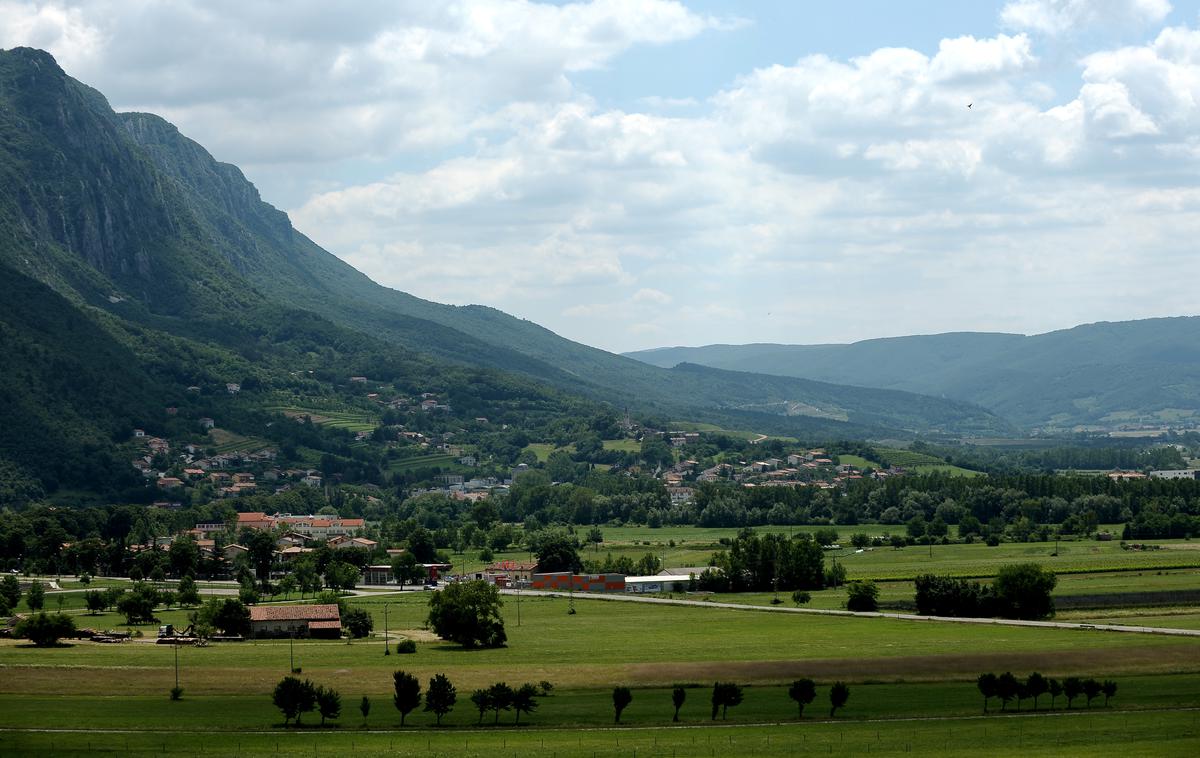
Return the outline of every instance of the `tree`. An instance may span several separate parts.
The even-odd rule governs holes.
[[[337,590],[350,590],[354,588],[359,576],[359,570],[352,564],[341,560],[330,562],[325,571],[325,583],[331,588]]]
[[[833,684],[829,694],[831,706],[830,717],[834,717],[836,710],[840,708],[844,707],[849,697],[850,691],[848,686],[842,682],[838,681]]]
[[[369,612],[360,608],[349,608],[341,615],[342,621],[344,626],[353,638],[358,639],[365,637],[370,634],[373,628],[373,618]]]
[[[181,578],[195,573],[199,566],[201,557],[197,542],[189,535],[184,534],[177,537],[173,541],[168,551],[168,563],[173,574],[177,577]]]
[[[507,639],[499,609],[501,604],[498,588],[484,581],[472,581],[451,583],[441,590],[432,593],[429,603],[428,625],[441,638],[458,643],[467,648],[484,647],[492,648],[505,646]]]
[[[1049,690],[1049,683],[1039,672],[1033,672],[1028,677],[1025,684],[1025,688],[1028,696],[1032,697],[1034,704],[1034,710],[1038,710],[1038,698]]]
[[[106,607],[106,599],[104,591],[100,590],[90,590],[85,593],[85,603],[90,615],[96,615]]]
[[[515,690],[512,699],[512,707],[516,715],[514,723],[518,725],[521,713],[531,714],[538,706],[536,699],[538,695],[538,687],[530,683],[525,683]]]
[[[363,695],[359,707],[360,712],[362,715],[364,724],[365,724],[371,709],[371,702],[367,695]]]
[[[632,694],[629,688],[624,686],[616,686],[612,692],[612,700],[615,714],[614,723],[620,723],[620,718],[621,714],[632,701]]]
[[[718,709],[721,711],[722,719],[725,720],[728,707],[739,705],[742,701],[743,697],[742,687],[733,682],[715,682],[713,688],[711,699],[712,707],[712,719],[715,720]]]
[[[278,582],[276,586],[277,593],[283,595],[286,600],[291,593],[296,591],[298,587],[298,583],[295,577],[289,574],[281,578]]]
[[[292,718],[299,726],[301,713],[312,711],[315,707],[317,698],[316,689],[309,680],[301,680],[293,676],[286,676],[277,685],[273,694],[273,704],[280,709],[285,718],[285,727]]]
[[[803,718],[803,714],[804,708],[812,702],[816,696],[815,682],[811,679],[806,678],[797,680],[790,685],[787,696],[797,703],[798,709],[798,718]]]
[[[393,574],[401,586],[410,583],[422,582],[426,575],[425,569],[411,552],[407,551],[396,556],[392,561],[391,565]]]
[[[1092,701],[1102,693],[1103,685],[1093,678],[1089,677],[1083,681],[1082,685],[1088,708],[1090,709]]]
[[[1006,710],[1007,704],[1017,696],[1018,692],[1018,682],[1015,676],[1010,672],[1006,672],[997,678],[996,687],[996,695],[1002,702],[1002,711]]]
[[[317,708],[321,716],[321,726],[325,724],[326,719],[335,719],[340,716],[341,708],[341,702],[340,695],[335,689],[318,686],[315,691]]]
[[[834,562],[824,573],[824,584],[830,587],[839,587],[845,583],[847,574],[844,564]]]
[[[321,581],[314,564],[311,559],[302,558],[296,562],[292,574],[295,578],[302,595],[310,593],[315,593],[321,589]]]
[[[984,704],[983,713],[988,713],[988,703],[991,698],[997,695],[997,678],[995,673],[988,673],[980,674],[977,678],[977,687],[984,699]]]
[[[155,621],[154,609],[159,599],[159,592],[150,585],[139,582],[135,584],[132,590],[121,597],[117,602],[117,610],[126,617],[127,623],[131,624],[148,623]]]
[[[494,723],[498,723],[499,716],[500,712],[510,710],[513,706],[513,699],[515,694],[512,688],[504,682],[494,683],[489,689],[488,694],[488,700],[490,708],[494,713]]]
[[[473,691],[470,698],[473,705],[477,708],[479,715],[478,723],[482,724],[482,719],[485,713],[491,709],[490,690],[485,688]]]
[[[1063,682],[1063,693],[1067,699],[1068,703],[1068,709],[1072,708],[1072,703],[1075,698],[1082,694],[1084,690],[1082,681],[1076,677],[1068,677]]]
[[[577,572],[582,571],[582,562],[578,554],[576,541],[575,537],[562,530],[555,529],[544,531],[534,535],[531,541],[531,550],[537,557],[539,571],[544,573],[564,571]]]
[[[0,583],[0,605],[4,605],[11,609],[16,607],[20,600],[21,594],[19,582],[15,576],[9,574],[4,576]]]
[[[421,704],[421,689],[419,681],[416,677],[406,672],[397,670],[393,673],[394,685],[394,696],[393,701],[396,708],[401,713],[401,726],[404,725],[406,716]]]
[[[34,580],[30,585],[26,595],[26,603],[31,611],[36,612],[43,610],[45,599],[45,592],[44,587],[41,582]]]
[[[1064,690],[1063,684],[1058,680],[1054,678],[1050,678],[1047,683],[1048,687],[1048,691],[1052,699],[1051,704],[1051,708],[1054,708],[1057,697],[1063,694]]]
[[[251,633],[250,612],[246,605],[236,598],[227,597],[225,598],[213,598],[204,603],[196,612],[194,618],[198,626],[203,624],[211,627],[226,635],[236,635],[247,636]]]
[[[806,604],[811,601],[811,595],[808,591],[800,590],[794,590],[791,596],[794,603],[797,607]]]
[[[878,606],[877,601],[879,591],[877,585],[870,580],[851,582],[847,587],[847,609],[852,611],[867,612],[875,612]]]
[[[675,685],[672,690],[672,701],[674,708],[673,722],[679,722],[679,712],[686,699],[686,692],[685,688],[679,685]]]
[[[190,573],[183,576],[178,585],[177,602],[183,606],[192,606],[199,605],[201,601],[195,580]]]
[[[425,700],[425,711],[435,713],[436,723],[440,726],[441,719],[454,707],[456,700],[456,688],[445,675],[439,673],[430,679]]]
[[[1009,618],[1028,619],[1040,619],[1054,616],[1054,604],[1051,594],[1057,583],[1057,578],[1053,572],[1043,569],[1036,563],[1006,565],[1001,567],[992,586],[997,615]]]
[[[60,639],[74,634],[76,627],[74,620],[68,615],[61,613],[49,614],[45,612],[39,612],[24,619],[17,624],[13,631],[14,636],[30,640],[37,647],[51,647],[57,645]]]
[[[1117,683],[1111,680],[1105,680],[1102,684],[1102,692],[1104,696],[1104,706],[1107,707],[1110,698],[1115,696],[1118,687]]]

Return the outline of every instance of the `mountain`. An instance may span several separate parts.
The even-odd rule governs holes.
[[[182,353],[209,354],[212,375],[255,371],[262,382],[334,348],[340,361],[377,364],[387,358],[442,375],[456,375],[447,366],[509,372],[594,401],[659,415],[773,432],[828,437],[923,433],[974,434],[1006,430],[1007,422],[979,406],[896,391],[847,387],[784,376],[764,376],[692,366],[664,369],[567,340],[539,326],[487,307],[441,305],[378,285],[295,230],[285,214],[265,203],[237,167],[221,163],[166,121],[145,113],[115,113],[101,94],[67,76],[48,53],[21,48],[0,53],[0,264],[51,289],[64,303],[135,351],[137,362],[172,366],[156,374],[179,385],[189,371]],[[13,338],[21,338],[23,326],[12,323]],[[518,381],[523,393],[541,393]],[[500,374],[488,380],[505,385]]]
[[[652,365],[668,367],[686,363],[807,378],[829,382],[854,382],[868,386],[922,393],[979,404],[1028,428],[1065,429],[1080,427],[1114,428],[1129,424],[1200,423],[1200,316],[1089,324],[1033,336],[992,333],[955,333],[867,340],[851,344],[821,345],[752,344],[662,348],[627,354]]]

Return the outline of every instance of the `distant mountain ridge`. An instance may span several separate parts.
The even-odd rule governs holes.
[[[1061,430],[1080,426],[1113,427],[1167,423],[1200,425],[1200,317],[1186,316],[1119,322],[1101,322],[1030,336],[1013,334],[964,332],[867,340],[850,344],[805,345],[759,344],[661,348],[625,354],[667,369],[683,362],[709,366],[908,391],[980,404],[1025,427]]]
[[[219,162],[168,122],[149,113],[114,113],[100,93],[69,78],[46,52],[20,48],[0,54],[0,263],[52,289],[95,321],[151,329],[183,339],[234,346],[250,359],[260,351],[252,341],[283,332],[297,310],[315,315],[311,328],[334,339],[355,343],[355,334],[396,346],[398,352],[518,374],[593,399],[662,416],[752,426],[767,432],[852,437],[876,433],[982,434],[1010,429],[1006,421],[976,405],[911,394],[691,366],[665,370],[564,339],[546,329],[489,307],[441,305],[381,286],[294,230],[285,214],[265,203],[237,167]]]

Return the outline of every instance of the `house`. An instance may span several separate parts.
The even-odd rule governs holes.
[[[271,606],[255,605],[250,608],[251,634],[255,637],[294,637],[337,638],[341,636],[341,622],[338,604],[320,604],[318,605],[297,605]]]
[[[262,512],[237,513],[237,529],[247,528],[263,530],[269,530],[274,526],[273,519]]]
[[[351,537],[344,535],[340,535],[331,539],[327,543],[330,548],[337,549],[358,548],[373,551],[378,547],[378,542],[373,540],[361,537]]]
[[[198,420],[203,429],[213,429],[215,426],[215,420],[209,417],[203,417]]]
[[[241,388],[240,383],[226,383],[226,389],[229,395],[236,394],[240,392]]]
[[[323,480],[321,476],[314,474],[307,474],[301,479],[301,483],[311,487],[321,487]]]
[[[160,477],[157,482],[158,487],[168,490],[183,487],[183,482],[179,479],[175,477]]]
[[[145,431],[141,429],[134,429],[133,434],[134,438],[145,438]]]
[[[348,380],[352,383],[357,383],[364,384],[367,382],[367,378],[364,376],[351,376]]]
[[[694,495],[694,489],[687,487],[669,487],[668,492],[670,499],[671,505],[682,505],[692,502]]]
[[[247,555],[249,551],[248,548],[235,543],[226,546],[222,552],[222,554],[226,561],[232,562],[240,555]]]

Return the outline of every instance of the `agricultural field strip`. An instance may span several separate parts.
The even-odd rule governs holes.
[[[1101,711],[1086,709],[1013,712],[995,712],[972,715],[873,717],[847,719],[833,719],[810,716],[805,720],[727,721],[684,724],[588,726],[528,726],[530,732],[594,732],[598,733],[673,730],[735,729],[765,727],[809,727],[815,725],[844,725],[980,721],[995,722],[1003,719],[1104,716],[1156,713],[1177,713],[1200,712],[1200,706],[1170,706],[1153,708],[1127,709],[1118,708]],[[0,733],[26,733],[71,734],[86,733],[109,734],[156,734],[165,731],[160,729],[114,728],[109,727],[87,728],[57,727],[0,727]],[[217,728],[172,728],[169,732],[177,734],[206,734],[214,732],[227,731],[250,735],[259,734],[279,736],[279,729],[242,729],[224,730]],[[493,735],[506,730],[495,726],[483,727],[455,727],[453,735],[485,734]],[[399,729],[359,728],[352,734],[367,735],[373,734],[394,735]],[[351,734],[348,732],[307,732],[312,735],[331,734]],[[424,734],[415,730],[403,733]]]
[[[574,598],[592,600],[618,601],[764,612],[895,619],[895,620],[1049,628],[1196,637],[1200,637],[1200,630],[1177,628],[1059,622],[1005,619],[928,616],[882,612],[859,612],[831,609],[794,608],[708,601],[660,598],[613,594],[573,595],[569,593],[526,590],[520,592],[504,589],[501,594],[552,597],[562,599]]]

